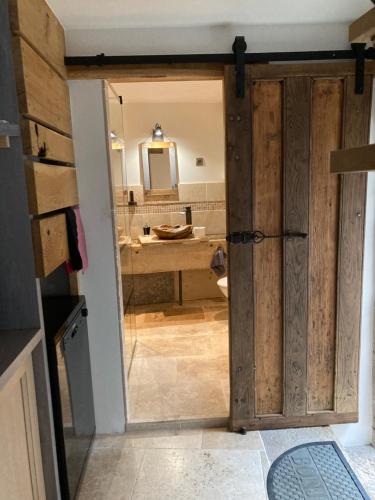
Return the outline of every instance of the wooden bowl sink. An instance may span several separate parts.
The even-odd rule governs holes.
[[[173,226],[165,224],[167,225],[160,225],[152,227],[153,232],[161,239],[171,240],[172,239],[183,239],[189,237],[192,233],[193,225],[177,225]]]

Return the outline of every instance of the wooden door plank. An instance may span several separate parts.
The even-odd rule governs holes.
[[[73,141],[69,138],[32,121],[32,120],[23,119],[21,122],[24,152],[25,154],[33,156],[41,156],[40,151],[41,147],[45,149],[45,155],[43,158],[46,160],[52,160],[72,164],[74,163]]]
[[[306,362],[307,340],[307,312],[308,308],[307,293],[308,271],[308,241],[303,239],[285,239],[284,244],[284,385],[285,389],[284,402],[284,415],[289,416],[300,416],[306,414],[306,385],[307,369]],[[284,230],[308,233],[308,214],[310,137],[311,89],[311,82],[309,77],[286,78],[285,84],[284,155]]]
[[[313,82],[312,103],[310,182],[309,247],[309,277],[308,372],[308,411],[334,410],[334,402],[336,312],[337,241],[338,233],[339,178],[330,174],[330,151],[340,148],[341,142],[343,91],[343,80],[320,79]]]
[[[246,245],[234,245],[228,244],[228,260],[229,272],[228,276],[229,294],[230,364],[231,391],[230,400],[230,427],[234,429],[249,422],[255,415],[254,352],[253,295],[253,258],[251,246]],[[236,83],[234,67],[229,65],[225,70],[224,86],[225,94],[226,152],[227,214],[227,231],[232,232],[252,229],[252,176],[251,153],[251,100],[249,86],[246,85],[245,97],[240,99],[235,96]]]
[[[13,50],[16,68],[16,78],[20,112],[27,117],[57,131],[70,135],[71,131],[70,104],[68,87],[65,81],[20,37],[14,37]]]
[[[59,73],[62,78],[66,79],[66,72],[64,63],[65,47],[65,42],[64,29],[50,8],[45,0],[10,0],[9,4],[10,12],[11,26],[13,33],[22,36],[39,54],[43,58]]]
[[[251,65],[251,77],[256,80],[263,79],[282,79],[294,77],[300,77],[333,78],[337,77],[338,78],[355,74],[355,61],[349,61],[347,62],[339,61],[332,62],[321,62],[282,64],[257,64]],[[366,61],[365,66],[365,74],[375,74],[375,61]]]
[[[363,254],[364,242],[364,228],[367,174],[349,174],[342,176],[341,191],[338,265],[337,332],[336,377],[336,412],[341,413],[358,411],[358,385],[359,363],[360,328]],[[365,91],[363,95],[354,94],[355,82],[354,77],[347,77],[344,105],[344,116],[343,147],[348,148],[360,146],[368,144],[371,106],[372,77],[365,77]]]
[[[255,334],[256,386],[256,415],[283,413],[283,353],[282,258],[282,243],[280,239],[269,239],[254,247],[254,268]],[[266,234],[276,235],[282,233],[282,121],[283,87],[281,82],[262,81],[253,83],[253,140],[254,228]]]
[[[375,170],[375,144],[340,150],[334,151],[331,152],[331,173],[340,173],[344,174],[349,173],[373,171]]]
[[[25,168],[28,192],[29,206],[30,213],[35,215],[42,214],[78,204],[78,192],[76,174],[75,168],[71,167],[55,166],[34,162],[25,162]]]

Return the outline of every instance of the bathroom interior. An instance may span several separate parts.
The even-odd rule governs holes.
[[[113,83],[108,86],[109,131],[111,138],[111,167],[114,211],[116,217],[119,288],[122,301],[124,322],[123,329],[124,371],[127,389],[127,404],[128,422],[146,422],[227,418],[229,414],[229,368],[226,241],[224,120],[222,80],[188,81]]]

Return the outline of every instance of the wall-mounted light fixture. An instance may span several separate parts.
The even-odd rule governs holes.
[[[123,150],[124,148],[124,141],[123,139],[119,137],[117,133],[113,131],[110,132],[111,141],[111,145],[113,150]]]
[[[164,134],[162,128],[160,124],[156,123],[156,124],[153,129],[152,136],[152,140],[155,142],[164,142]]]

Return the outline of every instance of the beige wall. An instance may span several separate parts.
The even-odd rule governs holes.
[[[130,186],[140,184],[140,177],[139,144],[150,138],[154,124],[160,123],[169,140],[176,141],[180,183],[224,182],[224,120],[222,103],[124,103],[124,119],[127,179]],[[196,167],[196,157],[203,157],[205,161],[205,167]]]

